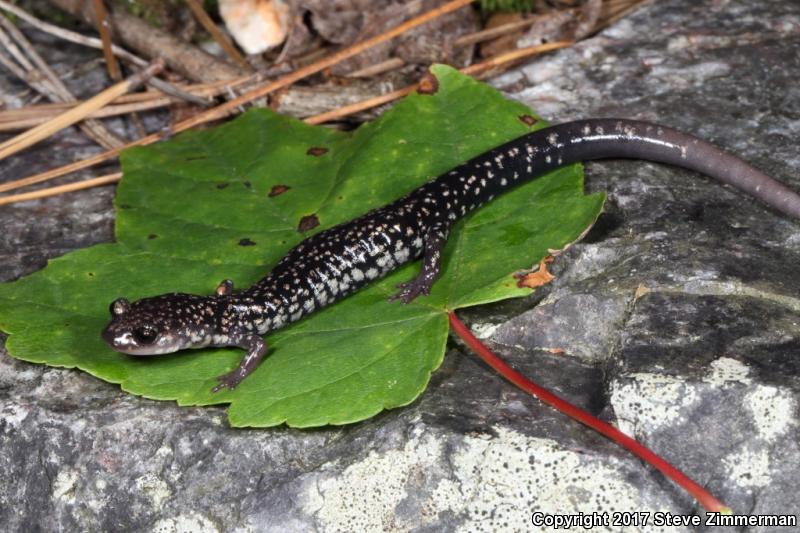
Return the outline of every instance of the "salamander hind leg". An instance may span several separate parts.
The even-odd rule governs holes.
[[[440,273],[442,252],[447,241],[449,227],[437,226],[428,231],[424,238],[424,252],[421,270],[417,276],[407,282],[397,285],[400,291],[388,299],[392,300],[399,300],[406,305],[421,295],[428,295],[434,282]]]
[[[268,348],[267,344],[260,335],[250,334],[242,336],[236,345],[247,350],[247,354],[241,360],[237,368],[230,372],[217,377],[219,384],[212,389],[212,392],[217,392],[225,388],[232,390],[236,388],[241,382],[245,378],[254,371],[267,352]]]

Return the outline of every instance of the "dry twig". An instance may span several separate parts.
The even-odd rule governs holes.
[[[176,102],[186,100],[206,106],[211,105],[213,97],[221,94],[226,91],[227,83],[216,82],[209,84],[198,84],[190,86],[176,86],[168,91],[148,91],[123,95],[117,98],[109,105],[90,114],[90,118],[100,118],[120,115],[138,111],[143,111],[166,106]],[[62,113],[83,102],[72,102],[41,104],[32,105],[21,108],[0,110],[0,132],[11,131],[33,127],[43,123],[50,119],[54,113]],[[153,78],[145,83],[152,85]],[[0,50],[0,61],[2,61],[2,50]]]
[[[75,98],[54,72],[41,57],[24,35],[4,16],[0,16],[0,42],[13,58],[4,55],[0,60],[9,68],[15,59],[19,65],[9,69],[38,92],[53,101],[68,102],[74,102]],[[78,125],[89,137],[106,149],[111,149],[121,146],[122,142],[102,125],[98,120],[88,120]]]
[[[507,67],[512,64],[522,59],[550,51],[572,46],[576,43],[572,41],[557,41],[514,50],[500,54],[479,63],[468,66],[461,70],[464,73],[470,75],[479,75],[498,67],[503,66]]]
[[[92,118],[96,119],[129,114],[164,107],[180,101],[176,99],[167,97],[162,97],[140,102],[136,102],[124,104],[108,105],[89,114],[87,118]],[[41,125],[51,120],[52,114],[46,115],[38,113],[32,113],[32,116],[18,119],[13,119],[6,117],[8,119],[0,120],[0,132],[6,132],[24,130]],[[53,112],[63,112],[74,108],[76,106],[70,106],[66,107],[53,108]],[[36,108],[44,108],[50,106],[36,106]]]
[[[12,14],[39,30],[67,41],[84,46],[104,50],[104,44],[102,40],[84,35],[44,22],[18,7],[4,0],[0,0],[0,9]],[[147,83],[163,92],[202,106],[207,106],[209,102],[185,92],[181,91],[171,84],[158,78],[153,78]],[[123,48],[110,43],[111,50],[115,56],[141,68],[147,67],[148,62]]]
[[[93,0],[97,30],[101,38],[106,65],[109,76],[112,80],[117,82],[122,80],[122,73],[111,46],[111,37],[108,16],[103,0]]]
[[[65,184],[60,186],[8,196],[0,197],[0,205],[4,205],[19,202],[37,199],[98,186],[119,182],[123,173],[120,172],[111,174],[87,180]]]
[[[5,50],[9,50],[5,43],[7,37],[0,28],[0,44],[4,45],[0,49],[0,63],[21,80],[27,81],[29,85],[40,93],[45,94],[47,93],[47,89],[42,87],[36,78],[29,80],[25,70],[22,69],[18,64],[14,62],[13,58],[8,55],[6,55]]]
[[[24,10],[4,0],[0,0],[0,9],[12,14],[39,30],[67,41],[81,45],[99,49],[103,49],[103,42],[99,39],[93,37],[89,37],[45,22],[35,17]],[[140,67],[145,67],[149,62],[116,45],[111,45],[112,50],[115,55],[132,63]]]
[[[252,68],[245,58],[226,37],[209,16],[203,8],[201,4],[198,0],[185,0],[189,6],[198,22],[209,32],[216,42],[220,45],[227,55],[243,68],[247,70],[252,70]]]
[[[530,26],[540,21],[542,17],[541,15],[536,15],[525,19],[508,23],[502,25],[461,36],[454,41],[453,45],[457,47],[466,46],[493,39]]]
[[[164,62],[157,60],[147,68],[124,81],[116,84],[83,103],[41,125],[31,129],[0,144],[0,160],[1,160],[34,144],[65,128],[82,120],[93,111],[104,106],[118,96],[139,86],[148,78],[154,75],[164,68]]]
[[[116,39],[127,46],[150,58],[163,57],[170,69],[196,81],[209,82],[233,79],[248,73],[240,68],[214,56],[194,45],[149,24],[142,19],[130,14],[123,9],[114,9],[108,15]],[[81,0],[49,0],[49,2],[91,24],[94,20],[92,3]]]
[[[365,110],[389,103],[409,94],[418,88],[418,83],[378,96],[305,119],[308,124],[320,124],[337,120]],[[575,43],[564,41],[534,46],[505,53],[461,69],[461,72],[470,75],[478,75],[494,68],[514,62],[527,57],[570,46]]]
[[[370,77],[403,67],[405,63],[401,58],[393,57],[381,62],[373,64],[346,74],[346,77],[355,78],[363,78]]]

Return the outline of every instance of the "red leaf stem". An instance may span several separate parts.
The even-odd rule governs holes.
[[[708,511],[728,514],[732,511],[708,492],[701,486],[693,481],[679,470],[647,448],[609,424],[600,420],[584,410],[564,400],[532,382],[509,366],[472,334],[468,327],[459,320],[452,310],[448,315],[450,324],[457,335],[485,362],[511,383],[572,418],[586,425],[622,446],[661,472],[691,494]]]

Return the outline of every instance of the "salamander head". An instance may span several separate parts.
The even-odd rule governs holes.
[[[110,304],[111,320],[102,332],[101,336],[104,341],[115,350],[131,355],[143,356],[170,353],[183,349],[207,345],[214,329],[216,302],[214,298],[178,293],[172,293],[139,300],[132,303],[121,297]]]

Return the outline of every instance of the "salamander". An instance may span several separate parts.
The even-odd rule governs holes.
[[[609,158],[630,158],[664,163],[703,173],[759,199],[771,207],[794,218],[800,218],[800,195],[738,158],[707,142],[665,126],[623,119],[585,119],[541,129],[508,142],[462,164],[392,202],[354,219],[310,236],[291,249],[266,276],[247,289],[234,293],[232,281],[225,279],[211,296],[177,293],[162,294],[132,302],[120,297],[110,304],[111,321],[102,332],[102,339],[117,351],[136,356],[164,354],[190,348],[233,346],[247,350],[238,367],[220,377],[212,390],[233,389],[256,368],[269,349],[262,336],[283,327],[354,292],[405,263],[422,257],[419,275],[397,287],[401,290],[391,298],[406,303],[428,294],[440,271],[442,249],[455,222],[505,192],[556,168],[576,162]]]

